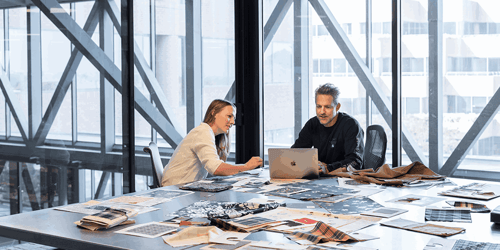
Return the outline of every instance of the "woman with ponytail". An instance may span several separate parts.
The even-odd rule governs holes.
[[[190,131],[187,136],[183,139],[174,152],[169,162],[163,170],[162,186],[166,186],[180,184],[195,181],[205,178],[208,174],[224,176],[238,173],[242,171],[250,170],[262,165],[262,159],[259,157],[253,157],[245,164],[240,164],[234,165],[226,163],[230,150],[229,130],[234,123],[236,111],[236,107],[230,102],[223,100],[215,99],[209,106],[206,112],[203,122],[198,126]]]

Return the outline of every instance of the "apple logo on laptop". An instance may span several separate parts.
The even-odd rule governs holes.
[[[294,161],[292,161],[291,164],[292,166],[296,166],[296,162]]]

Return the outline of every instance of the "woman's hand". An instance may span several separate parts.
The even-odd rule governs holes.
[[[320,161],[318,161],[319,173],[320,174],[327,174],[328,170],[327,169],[327,164],[324,163]]]
[[[258,157],[259,156],[255,156],[251,158],[245,165],[250,168],[253,169],[255,168],[263,165],[263,161],[262,158]]]

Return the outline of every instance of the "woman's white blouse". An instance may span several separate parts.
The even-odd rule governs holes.
[[[174,152],[169,162],[164,168],[162,180],[162,186],[166,186],[180,184],[194,181],[202,179],[206,177],[208,173],[213,174],[223,161],[219,158],[215,144],[215,136],[210,126],[203,122],[200,125],[190,131],[177,147]]]

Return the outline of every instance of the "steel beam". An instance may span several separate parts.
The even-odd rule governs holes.
[[[19,166],[18,162],[9,161],[9,196],[10,214],[16,214],[20,213],[22,204],[21,199],[19,184],[20,182]]]
[[[115,143],[115,107],[114,88],[105,77],[101,73],[100,78],[100,121],[101,143],[101,152],[103,153],[111,151],[113,146]],[[114,58],[114,27],[108,14],[103,7],[99,9],[99,37],[100,47],[109,58]]]
[[[32,140],[37,129],[40,124],[42,116],[42,71],[41,48],[41,20],[40,11],[34,6],[27,7],[27,31],[28,35],[27,38],[28,70],[27,77],[28,75],[28,131],[27,131],[29,140]]]
[[[453,174],[460,164],[463,161],[470,150],[475,144],[477,142],[484,131],[495,117],[499,110],[500,104],[500,87],[495,93],[488,103],[481,112],[471,127],[465,135],[457,146],[441,169],[440,168],[439,174],[449,176],[453,175]]]
[[[48,134],[56,116],[61,106],[68,89],[73,80],[79,65],[84,55],[77,49],[75,47],[72,52],[69,60],[56,88],[34,138],[36,145],[42,145]],[[86,34],[90,36],[94,33],[98,23],[99,5],[98,0],[93,6],[90,12],[83,29]],[[72,88],[72,107],[76,107],[76,86],[76,82],[73,82],[74,88]],[[72,113],[72,120],[76,123],[76,112]],[[73,128],[76,128],[77,123],[73,124]]]
[[[33,211],[39,210],[40,208],[33,183],[31,177],[31,176],[28,170],[27,164],[23,162],[22,165],[22,176],[29,198],[30,203]]]
[[[309,10],[308,6],[309,4],[307,0],[294,0],[294,70],[294,138],[298,138],[299,133],[309,118],[309,37]]]
[[[109,182],[111,178],[111,172],[105,171],[103,171],[97,188],[95,193],[94,198],[95,199],[103,198],[106,187]]]
[[[181,142],[183,138],[166,118],[158,113],[157,109],[153,106],[145,96],[136,94],[140,90],[136,90],[135,102],[136,104],[136,109],[142,114],[145,119],[174,149]],[[143,114],[151,114],[147,116]]]
[[[286,0],[279,0],[264,27],[264,40],[263,47],[265,52],[267,49],[285,17],[291,5],[295,0],[294,1]]]
[[[263,51],[265,52],[270,44],[273,38],[285,17],[293,1],[289,0],[279,0],[264,27],[264,36]],[[235,82],[233,82],[224,99],[230,101],[234,103],[236,94],[235,93]]]
[[[89,35],[82,31],[76,22],[66,13],[51,13],[49,9],[63,9],[55,0],[33,0],[34,4],[38,6],[51,21],[70,39],[77,49],[83,53],[89,60],[106,78],[114,87],[117,90],[124,96],[122,92],[121,75],[120,71],[112,61],[91,39]],[[136,87],[134,93],[137,98],[141,99],[140,105],[146,105],[137,109],[139,110],[150,110],[152,113],[141,113],[142,116],[151,123],[163,124],[163,121],[157,109],[150,103],[143,103],[141,97],[145,98],[139,90]],[[168,137],[164,140],[172,141],[171,146],[175,148],[182,139],[182,136],[175,130],[169,130],[169,135],[162,130],[161,134]],[[153,75],[150,82],[157,82]],[[158,83],[155,88],[161,89]],[[158,99],[162,102],[166,101],[161,98]],[[164,94],[160,90],[157,94]],[[149,71],[145,69],[145,72],[151,72],[150,68]],[[40,137],[38,141],[43,143]],[[112,14],[108,12],[113,20]],[[138,65],[138,69],[140,70],[140,65]],[[161,113],[161,107],[158,107]]]
[[[186,45],[186,111],[187,133],[201,123],[202,115],[202,33],[201,0],[185,0],[185,9],[186,37],[185,41]]]
[[[429,168],[435,172],[438,172],[443,163],[443,102],[442,98],[444,98],[443,91],[443,74],[444,70],[443,63],[443,0],[428,0],[429,50],[429,122]]]
[[[26,116],[19,102],[19,101],[14,92],[14,90],[6,74],[0,69],[0,87],[3,93],[7,104],[18,127],[22,137],[26,145],[29,143],[27,135],[28,127],[28,121],[26,120]]]
[[[370,69],[366,66],[347,36],[323,0],[309,0],[312,6],[315,10],[330,34],[342,52],[360,81],[363,85],[384,118],[387,124],[392,128],[392,115],[390,109],[391,105],[389,101],[385,96],[381,88],[371,73]],[[407,154],[412,161],[419,161],[426,165],[427,165],[427,159],[421,149],[417,145],[411,134],[403,127],[403,145]]]

